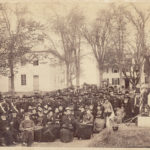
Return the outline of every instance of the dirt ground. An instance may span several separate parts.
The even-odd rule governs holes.
[[[145,148],[150,147],[150,128],[144,128],[138,127],[134,125],[126,126],[128,125],[121,125],[119,128],[119,130],[115,132],[111,131],[111,133],[108,129],[104,129],[101,133],[97,134],[94,134],[92,138],[88,140],[79,140],[76,138],[74,138],[73,142],[67,143],[62,143],[59,139],[54,142],[48,142],[42,143],[44,142],[38,143],[33,143],[32,147],[100,147],[125,148]],[[20,147],[22,145],[17,145],[17,147]]]
[[[39,142],[34,142],[32,145],[32,147],[88,147],[89,143],[90,143],[91,139],[87,140],[79,140],[76,138],[74,138],[73,142],[67,143],[62,143],[59,139],[54,142],[41,142],[37,143]],[[20,144],[18,145],[14,146],[16,147],[20,147],[23,145]]]

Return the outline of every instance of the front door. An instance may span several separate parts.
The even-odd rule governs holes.
[[[35,91],[39,91],[39,76],[38,75],[34,75],[33,78],[33,90]]]

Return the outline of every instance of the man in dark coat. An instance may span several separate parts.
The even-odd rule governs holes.
[[[62,118],[62,126],[60,132],[60,140],[63,142],[71,142],[73,139],[73,121],[74,121],[72,117],[70,108],[68,107],[67,106],[65,113]]]
[[[12,134],[14,141],[15,142],[19,142],[19,136],[20,132],[19,127],[20,121],[19,123],[19,118],[17,118],[17,113],[15,112],[13,112],[9,115],[11,115],[10,126],[10,130]]]
[[[8,146],[13,145],[14,144],[14,140],[10,129],[10,125],[8,119],[7,120],[7,115],[3,114],[1,115],[0,124],[0,138],[1,136],[4,140],[4,144]]]

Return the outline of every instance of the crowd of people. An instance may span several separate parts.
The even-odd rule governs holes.
[[[0,146],[11,146],[16,144],[21,143],[26,146],[31,146],[33,142],[52,142],[59,138],[63,142],[71,142],[74,138],[83,139],[90,139],[94,133],[98,133],[108,126],[115,130],[117,129],[118,124],[119,124],[134,116],[136,116],[139,112],[139,105],[135,105],[135,95],[131,94],[127,91],[111,87],[104,88],[100,88],[95,85],[84,84],[82,87],[72,87],[43,94],[36,94],[28,96],[25,95],[21,96],[8,96],[0,95]]]

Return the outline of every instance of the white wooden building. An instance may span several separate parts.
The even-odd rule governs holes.
[[[34,92],[46,92],[65,88],[66,86],[66,72],[65,67],[63,63],[61,63],[49,53],[46,51],[34,51],[34,58],[31,59],[33,60],[29,62],[19,61],[21,62],[17,64],[17,72],[15,75],[14,83],[15,87],[15,92],[19,93]],[[82,85],[83,83],[96,84],[98,85],[98,72],[96,67],[96,63],[94,57],[90,56],[88,57],[85,58],[87,59],[83,59],[81,66],[81,73],[80,84]],[[10,90],[10,81],[9,77],[0,75],[0,92],[9,92]],[[29,56],[33,54],[28,54],[27,57],[31,57]],[[72,82],[75,84],[75,81]]]
[[[17,73],[15,73],[14,86],[15,84],[15,92],[33,92],[42,91],[47,92],[45,91],[50,91],[65,87],[65,70],[63,64],[61,65],[57,63],[59,63],[57,59],[56,59],[46,52],[42,52],[38,51],[40,52],[34,52],[38,57],[33,58],[31,62],[26,63],[23,61],[19,61],[21,62],[17,64]],[[5,76],[0,75],[0,91],[2,92],[6,92],[10,91],[10,78]],[[26,57],[29,57],[30,53],[29,55]],[[47,56],[50,55],[49,57]],[[44,56],[44,60],[43,58]]]

